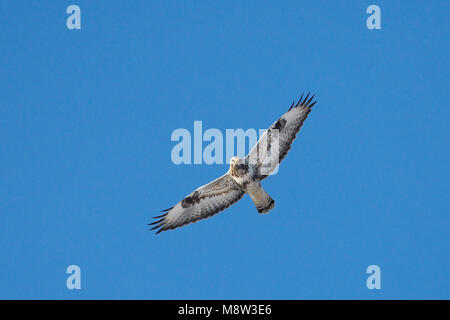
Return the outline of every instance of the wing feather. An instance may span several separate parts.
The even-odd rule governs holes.
[[[266,130],[257,143],[246,157],[247,163],[255,165],[257,170],[257,174],[261,180],[272,174],[281,162],[286,156],[291,147],[292,143],[312,108],[316,102],[313,102],[314,95],[308,93],[304,99],[303,94],[297,103],[293,102],[288,111],[284,114]]]
[[[227,208],[242,198],[245,192],[241,188],[228,173],[211,182],[199,188],[186,197],[172,208],[166,209],[164,214],[156,217],[156,221],[148,225],[154,225],[150,230],[158,229],[156,233],[180,227],[212,216]]]

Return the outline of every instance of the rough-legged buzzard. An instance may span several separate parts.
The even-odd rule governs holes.
[[[156,233],[176,228],[203,219],[213,216],[241,199],[245,193],[249,194],[259,214],[266,213],[274,208],[275,202],[264,190],[261,185],[261,181],[275,171],[290,149],[292,143],[312,108],[316,102],[312,102],[314,95],[310,97],[309,93],[305,98],[301,97],[297,103],[293,103],[287,112],[268,128],[250,152],[244,159],[237,157],[231,158],[230,167],[227,173],[215,180],[197,189],[173,207],[162,211],[162,215],[155,217],[157,220],[149,224],[154,226],[150,230],[158,229]]]

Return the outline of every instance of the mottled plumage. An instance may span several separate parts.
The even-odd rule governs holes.
[[[275,202],[264,190],[261,185],[261,181],[275,172],[279,164],[286,156],[291,147],[292,143],[315,103],[311,101],[315,97],[308,94],[305,98],[301,98],[297,103],[293,103],[287,112],[268,128],[253,148],[245,158],[233,157],[230,162],[230,169],[225,175],[199,188],[179,202],[174,207],[164,210],[162,215],[155,217],[157,220],[150,224],[153,230],[157,229],[157,233],[176,228],[203,219],[213,216],[241,199],[245,193],[249,194],[259,213],[267,213],[274,207]]]

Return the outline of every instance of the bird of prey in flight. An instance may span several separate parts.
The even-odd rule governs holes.
[[[174,206],[166,210],[162,210],[163,214],[153,218],[158,219],[148,225],[154,225],[150,230],[157,230],[157,234],[163,231],[177,228],[215,215],[241,199],[245,193],[249,195],[260,214],[266,213],[274,208],[275,202],[265,191],[261,185],[261,181],[270,175],[277,169],[280,162],[284,159],[291,147],[292,143],[315,103],[313,94],[310,98],[309,92],[305,98],[301,97],[297,103],[293,102],[289,110],[267,129],[256,144],[245,158],[231,157],[229,171],[215,180],[198,188]]]

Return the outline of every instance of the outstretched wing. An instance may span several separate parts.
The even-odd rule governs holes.
[[[156,233],[167,230],[183,226],[201,219],[204,219],[212,216],[227,208],[242,198],[245,193],[229,174],[226,174],[221,177],[197,189],[173,207],[162,211],[166,213],[153,218],[159,219],[149,225],[155,225],[151,230],[158,229]]]
[[[292,143],[312,108],[316,102],[312,102],[314,95],[309,98],[309,93],[303,100],[303,95],[297,103],[293,103],[287,112],[268,128],[247,156],[245,162],[255,165],[257,170],[256,175],[261,180],[272,174],[279,164],[284,159],[291,147]]]

